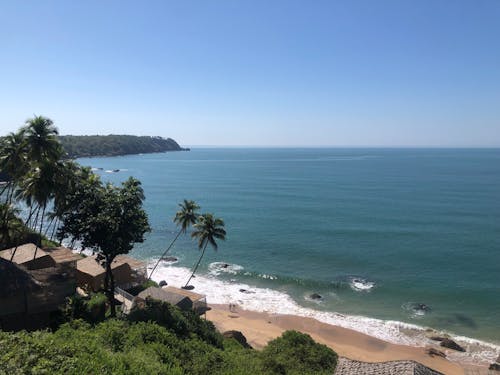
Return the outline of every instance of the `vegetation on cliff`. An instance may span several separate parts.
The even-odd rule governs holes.
[[[186,149],[180,147],[176,141],[170,138],[143,136],[121,135],[108,135],[104,136],[98,135],[81,136],[67,135],[58,137],[68,157],[73,159],[80,157],[103,156],[114,156],[130,154],[151,153],[173,151],[182,151]]]

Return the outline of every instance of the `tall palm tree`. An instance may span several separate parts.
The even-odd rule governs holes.
[[[173,240],[154,266],[150,274],[148,279],[152,279],[151,278],[153,274],[160,262],[165,256],[172,247],[178,238],[181,234],[186,233],[187,229],[192,225],[196,223],[197,219],[197,212],[200,207],[192,200],[188,200],[184,199],[183,203],[179,203],[180,210],[176,214],[173,220],[180,229]]]
[[[219,218],[215,218],[210,212],[199,216],[198,221],[194,226],[195,230],[192,232],[191,236],[198,239],[198,247],[202,252],[195,266],[191,275],[183,288],[186,288],[197,270],[200,263],[204,255],[207,245],[210,243],[213,249],[216,251],[218,246],[216,239],[225,240],[226,236],[226,232],[224,229],[224,221]]]
[[[45,161],[56,161],[60,159],[63,153],[62,147],[57,137],[58,135],[58,129],[53,125],[53,121],[48,118],[41,116],[35,116],[35,117],[26,121],[24,129],[26,140],[28,159],[32,162],[39,163]]]
[[[10,133],[4,138],[0,147],[0,170],[4,172],[8,175],[9,179],[6,189],[5,202],[8,206],[11,204],[15,189],[15,185],[19,182],[20,178],[27,172],[27,163],[24,131],[20,131],[16,133]]]

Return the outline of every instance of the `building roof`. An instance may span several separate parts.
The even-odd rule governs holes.
[[[0,251],[0,257],[9,261],[15,249],[15,254],[13,260],[14,263],[21,264],[31,261],[35,259],[41,258],[50,255],[46,252],[32,243],[28,243],[17,247],[17,249],[13,248],[5,250]],[[36,256],[34,255],[36,251]]]
[[[64,263],[73,261],[77,261],[83,258],[81,255],[75,253],[70,249],[60,246],[62,247],[57,247],[45,248],[44,251],[50,255],[55,261],[57,263]]]
[[[346,358],[340,357],[337,366],[333,375],[359,375],[363,374],[384,375],[444,375],[417,362],[408,360],[370,363],[352,360]]]
[[[14,296],[21,292],[28,292],[38,290],[41,288],[40,283],[31,276],[25,269],[10,261],[0,258],[0,285],[3,285],[0,289],[0,298],[4,298]]]
[[[92,276],[97,276],[105,273],[105,269],[96,261],[96,256],[88,256],[77,261],[77,270],[88,274]],[[117,260],[115,259],[111,266],[112,270],[128,265],[129,266],[128,262],[127,262],[122,259]]]
[[[148,297],[175,305],[182,307],[187,305],[192,306],[192,300],[188,297],[182,294],[170,291],[160,288],[152,286],[139,293],[137,297],[144,299]]]
[[[131,269],[136,270],[145,269],[147,264],[134,258],[130,257],[126,255],[117,255],[113,263],[119,264],[126,263],[129,265]]]
[[[162,289],[171,293],[175,293],[176,294],[185,296],[189,298],[193,302],[200,301],[198,300],[203,300],[207,297],[205,295],[196,293],[191,291],[173,287],[171,286],[166,286],[162,288]]]

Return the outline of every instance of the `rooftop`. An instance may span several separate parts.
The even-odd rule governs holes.
[[[0,257],[10,261],[12,255],[15,250],[15,254],[13,260],[14,263],[21,264],[25,263],[34,259],[37,259],[48,255],[48,253],[43,250],[32,243],[28,243],[17,247],[17,249],[13,248],[0,251]],[[36,251],[36,256],[34,255]]]

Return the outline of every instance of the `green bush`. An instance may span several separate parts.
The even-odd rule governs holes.
[[[336,366],[338,357],[336,353],[326,346],[315,342],[309,335],[294,331],[286,331],[282,336],[272,341],[266,346],[262,352],[263,366],[265,371],[275,374],[294,374],[298,375],[309,374],[332,374]]]
[[[201,318],[192,311],[182,311],[177,307],[170,304],[149,298],[147,298],[143,308],[134,307],[128,316],[128,320],[132,322],[143,322],[152,321],[172,331],[178,336],[185,338],[195,336],[215,347],[222,348],[222,336],[216,330],[212,323]]]
[[[69,321],[75,319],[82,319],[91,323],[96,323],[104,321],[105,317],[107,298],[103,293],[93,293],[88,297],[83,297],[77,294],[68,298],[65,308],[62,310],[66,321]]]

